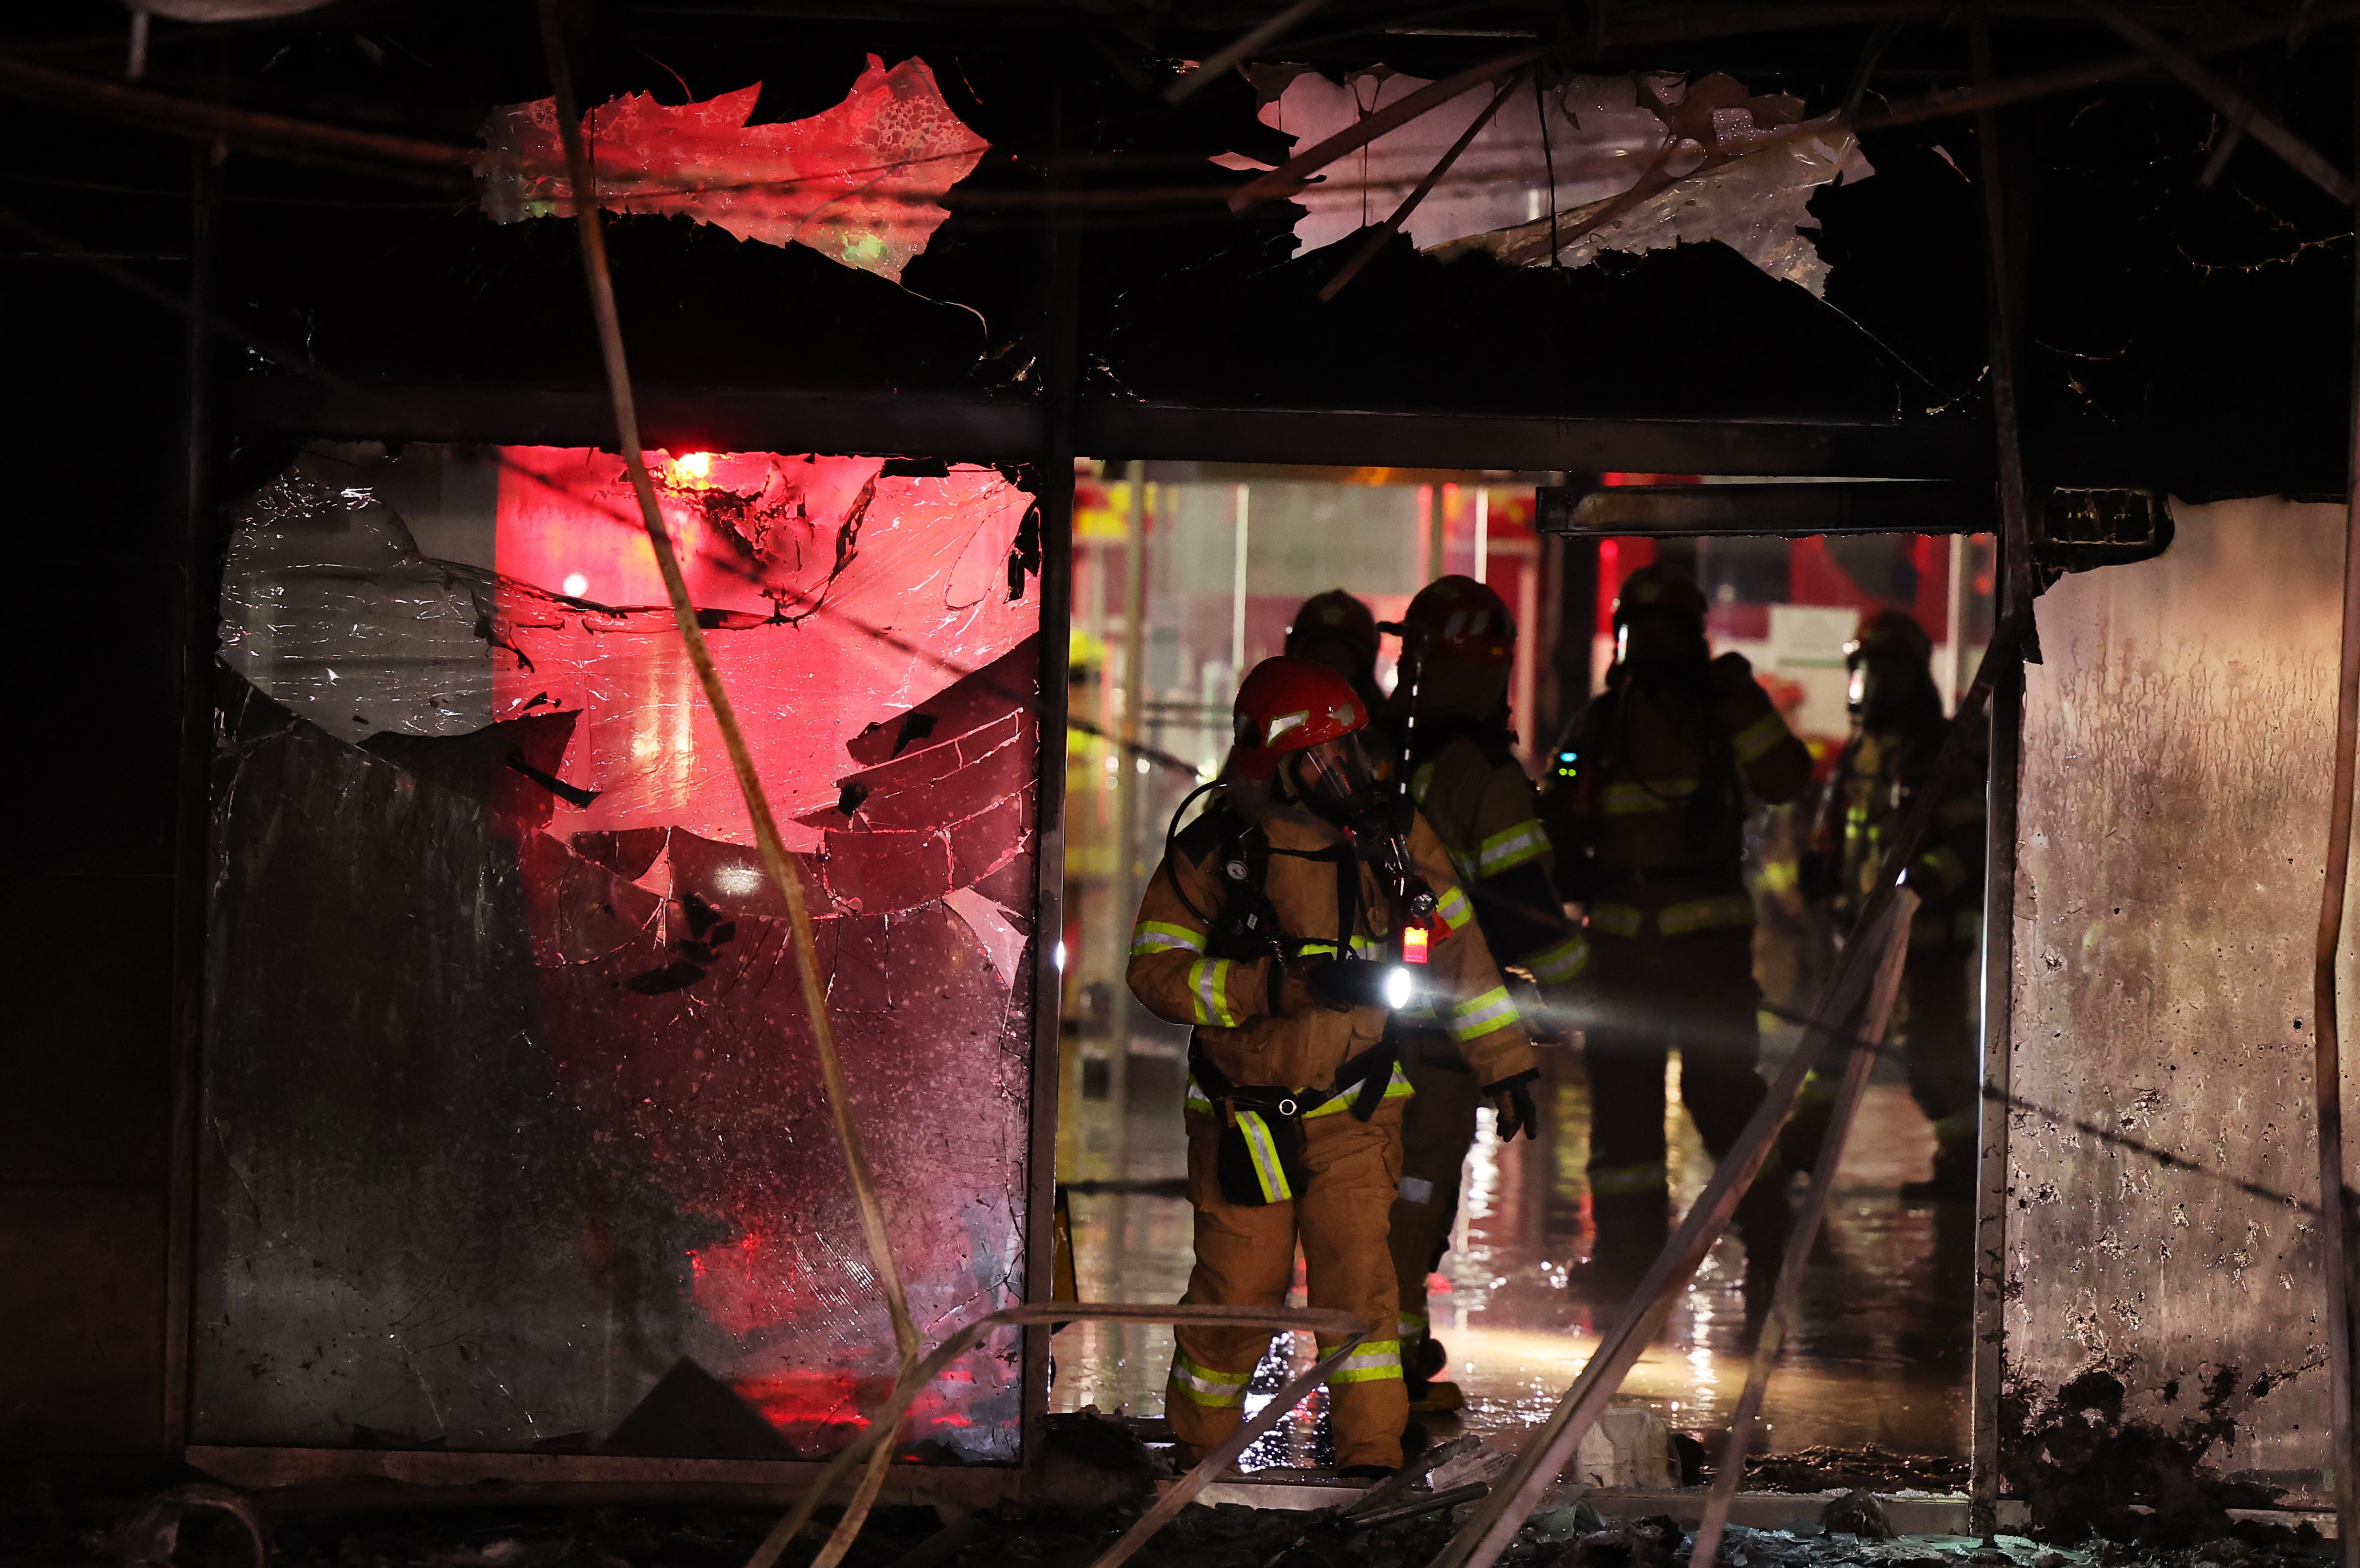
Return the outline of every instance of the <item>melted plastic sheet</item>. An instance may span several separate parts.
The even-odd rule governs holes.
[[[818,115],[785,124],[748,126],[761,92],[760,82],[707,100],[669,107],[647,94],[626,95],[590,111],[584,119],[602,206],[618,213],[688,215],[743,238],[778,246],[802,243],[844,264],[898,280],[948,214],[938,199],[973,170],[989,146],[951,112],[924,61],[913,57],[888,71],[874,54],[842,104]],[[574,213],[552,98],[497,109],[485,126],[484,210],[498,223]]]
[[[201,1190],[197,1431],[202,1441],[774,1455],[836,1447],[889,1386],[895,1357],[820,1086],[785,927],[666,609],[605,608],[530,576],[590,576],[628,603],[654,568],[645,542],[614,519],[616,459],[585,452],[518,451],[499,468],[416,446],[395,462],[361,448],[315,452],[244,507],[226,582]],[[1028,499],[990,470],[883,477],[876,461],[703,455],[665,469],[709,631],[806,876],[835,1027],[915,1315],[932,1334],[1021,1290],[1038,766],[1036,595],[1011,595],[1011,552]],[[1015,1453],[1015,1339],[972,1355],[922,1409],[907,1440],[918,1453],[1007,1459]],[[421,556],[417,539],[497,564]]]

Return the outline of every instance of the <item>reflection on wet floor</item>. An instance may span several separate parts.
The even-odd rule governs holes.
[[[1964,1205],[1903,1205],[1898,1185],[1927,1174],[1933,1145],[1927,1124],[1896,1075],[1870,1086],[1765,1411],[1771,1451],[1869,1443],[1908,1453],[1962,1456],[1967,1451],[1972,1216]],[[1589,1251],[1586,1082],[1572,1053],[1546,1048],[1542,1136],[1502,1151],[1484,1130],[1470,1158],[1461,1215],[1434,1291],[1433,1318],[1467,1408],[1459,1416],[1425,1419],[1435,1434],[1510,1434],[1540,1424],[1591,1353],[1619,1304],[1568,1295],[1567,1274]],[[1739,1290],[1743,1244],[1724,1237],[1622,1387],[1687,1432],[1721,1431],[1743,1383],[1747,1354]],[[1191,1262],[1189,1206],[1180,1198],[1096,1193],[1071,1200],[1078,1288],[1084,1299],[1177,1300]],[[1160,1414],[1172,1343],[1169,1329],[1078,1323],[1056,1336],[1053,1409]],[[1129,1114],[1102,1104],[1101,1157],[1080,1174],[1167,1179],[1184,1168],[1177,1088],[1133,1057]],[[1706,1184],[1711,1166],[1673,1087],[1667,1103],[1676,1205],[1686,1205]],[[1248,1456],[1248,1466],[1319,1464],[1317,1395]],[[1256,1380],[1250,1408],[1310,1359],[1309,1340],[1279,1343]]]

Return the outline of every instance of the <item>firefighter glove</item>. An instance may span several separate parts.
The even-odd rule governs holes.
[[[1496,1115],[1495,1131],[1499,1141],[1503,1144],[1513,1141],[1520,1132],[1528,1139],[1535,1138],[1537,1132],[1537,1110],[1527,1080],[1518,1080],[1494,1096]]]
[[[1327,1006],[1340,1011],[1364,1007],[1384,1008],[1385,983],[1391,965],[1349,958],[1326,959],[1306,970],[1304,978],[1313,996]]]

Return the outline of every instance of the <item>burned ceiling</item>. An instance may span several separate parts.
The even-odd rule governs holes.
[[[1371,5],[1306,25],[1174,104],[1171,83],[1235,34],[1227,14],[912,6],[869,22],[767,5],[682,12],[650,5],[602,7],[579,28],[583,95],[604,138],[697,120],[695,143],[670,142],[700,192],[622,197],[610,241],[636,371],[651,383],[895,389],[1030,400],[1043,384],[1051,219],[1076,245],[1078,373],[1093,396],[1620,417],[1974,420],[1985,393],[1978,148],[1972,117],[1896,112],[1973,82],[1970,26],[1955,7],[1868,5],[1842,24],[1786,27],[1786,13],[1599,5],[1590,24],[1514,5],[1461,7],[1444,27]],[[2005,113],[2010,204],[2025,234],[2027,426],[2035,473],[2077,483],[2157,482],[2194,493],[2338,484],[2345,213],[2264,148],[2244,144],[2206,181],[2224,133],[2215,109],[2160,72],[2103,71],[2129,49],[2098,24],[2005,6],[1993,13],[1991,74],[2004,82],[2076,71],[2096,84],[2025,100]],[[486,222],[540,199],[464,167],[488,119],[548,94],[528,12],[432,5],[344,8],[230,29],[157,21],[141,88],[461,148],[461,165],[436,169],[268,156],[234,137],[201,176],[223,310],[242,332],[300,350],[337,376],[421,384],[595,384],[572,237],[559,225]],[[38,233],[120,255],[186,255],[191,186],[182,146],[80,107],[6,105],[27,160],[9,200]],[[1519,30],[1542,52],[1396,238],[1329,302],[1317,298],[1435,153],[1494,99],[1482,89],[1392,135],[1302,193],[1231,211],[1235,192],[1337,123],[1515,49]],[[731,194],[755,163],[716,162],[713,137],[793,163],[825,126],[849,127],[876,93],[927,108],[929,173],[908,190],[864,191],[864,209]],[[2351,162],[2344,55],[2258,4],[2174,33],[2202,50],[2207,25],[2249,39],[2212,63],[2334,161]],[[10,45],[22,59],[91,79],[120,72],[118,13],[95,5]],[[1784,284],[1765,294],[1710,258],[1731,247]]]

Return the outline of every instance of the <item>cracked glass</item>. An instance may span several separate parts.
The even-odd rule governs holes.
[[[592,449],[316,445],[238,508],[223,583],[199,1202],[196,1442],[792,1458],[840,1447],[890,1387],[894,1347],[820,1083],[780,897],[761,867],[721,739],[688,663],[617,456]],[[807,890],[834,1026],[915,1319],[928,1341],[1022,1295],[1039,767],[1037,514],[1020,477],[963,465],[775,454],[649,454],[695,604]],[[1016,1456],[1019,1335],[1009,1331],[961,1361],[923,1398],[902,1440],[912,1456],[1004,1462]]]

